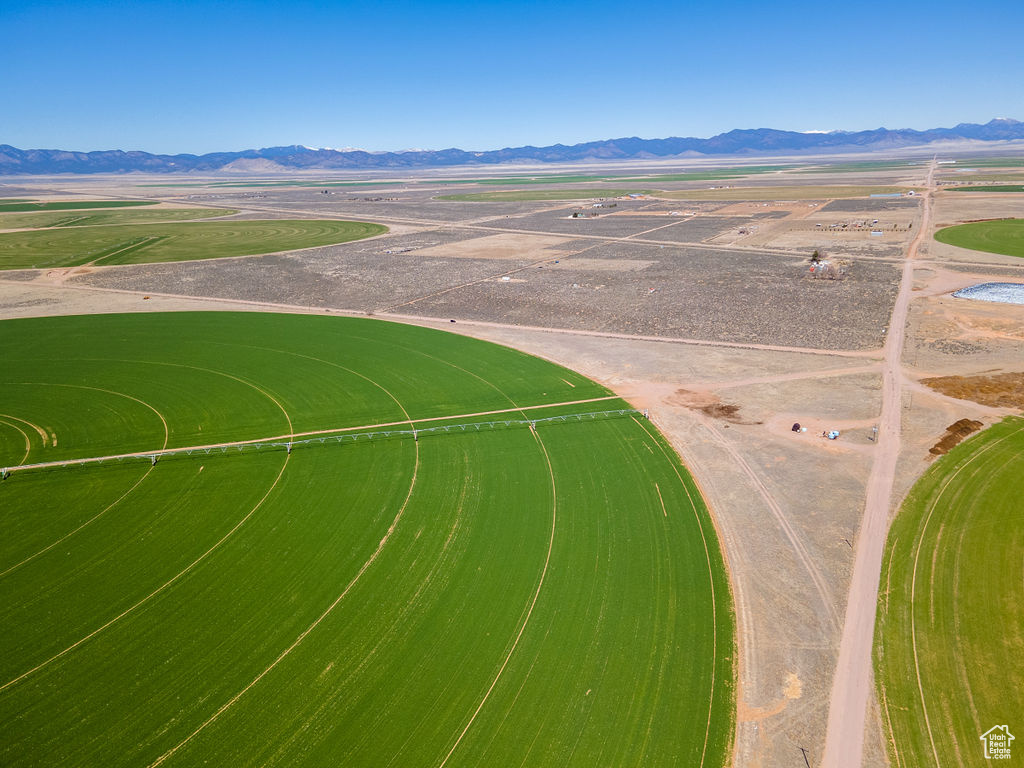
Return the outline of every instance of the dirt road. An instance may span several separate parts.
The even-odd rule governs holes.
[[[907,319],[913,285],[914,262],[920,245],[929,231],[934,174],[936,163],[933,158],[928,174],[919,229],[906,254],[900,286],[890,320],[882,368],[882,403],[876,452],[866,488],[865,509],[857,541],[856,554],[832,690],[822,766],[826,768],[850,768],[862,765],[865,722],[868,703],[872,694],[872,645],[879,583],[900,442],[903,375],[901,361]]]

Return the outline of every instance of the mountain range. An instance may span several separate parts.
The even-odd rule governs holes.
[[[621,138],[570,145],[528,146],[476,152],[458,149],[375,152],[353,149],[319,149],[296,145],[198,155],[190,154],[170,155],[118,150],[83,152],[46,149],[20,149],[0,143],[0,175],[121,173],[136,172],[161,173],[234,171],[260,173],[311,170],[407,169],[455,166],[657,159],[725,155],[807,154],[892,149],[963,140],[990,142],[1024,139],[1024,122],[998,117],[984,124],[962,123],[954,127],[923,130],[881,128],[861,131],[800,132],[769,129],[737,129],[708,138],[678,137],[659,139]]]

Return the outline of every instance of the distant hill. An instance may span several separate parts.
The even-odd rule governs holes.
[[[919,130],[882,128],[855,132],[839,131],[808,133],[767,129],[734,130],[709,138],[667,138],[661,139],[621,138],[570,145],[530,146],[475,152],[458,149],[373,152],[358,150],[315,149],[298,145],[200,155],[164,155],[118,150],[87,152],[39,149],[21,150],[9,145],[0,145],[0,175],[74,173],[78,174],[143,172],[158,173],[231,171],[235,172],[362,169],[392,169],[516,163],[558,163],[594,160],[629,160],[721,155],[814,153],[892,149],[956,140],[999,141],[1024,139],[1024,122],[1000,117],[984,124],[962,123],[954,127]]]

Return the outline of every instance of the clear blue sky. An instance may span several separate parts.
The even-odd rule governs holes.
[[[695,3],[591,2],[561,4],[526,2],[347,3],[277,2],[0,2],[0,142],[24,148],[111,149],[198,153],[291,144],[384,150],[457,147],[474,150],[620,137],[708,136],[733,128],[770,127],[797,130],[936,127],[1006,116],[1024,120],[1024,1],[808,3],[766,2]]]

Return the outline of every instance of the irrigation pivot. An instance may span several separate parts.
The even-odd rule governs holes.
[[[340,443],[411,437],[416,442],[422,436],[448,434],[453,431],[465,432],[469,428],[479,431],[527,427],[534,431],[540,425],[559,424],[607,419],[636,414],[646,415],[645,411],[634,409],[618,409],[567,414],[531,419],[507,419],[439,425],[425,428],[392,429],[358,432],[349,432],[282,441],[278,439],[257,439],[224,444],[193,446],[93,457],[26,464],[0,469],[0,478],[7,479],[13,471],[80,466],[116,461],[120,463],[126,461],[148,459],[154,467],[161,458],[179,455],[191,456],[198,452],[208,455],[216,451],[225,454],[232,448],[241,453],[254,450],[283,449],[290,455],[294,448],[332,442]]]

